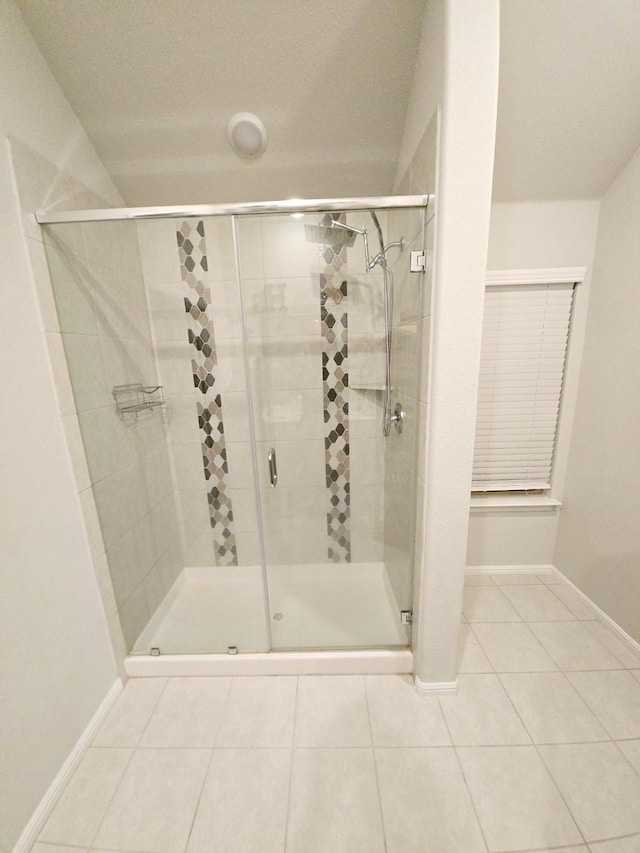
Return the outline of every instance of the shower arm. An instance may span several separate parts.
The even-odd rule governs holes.
[[[332,218],[329,227],[334,228],[338,228],[352,233],[356,233],[362,236],[363,240],[366,272],[370,272],[376,265],[382,266],[386,266],[386,253],[389,249],[397,247],[402,251],[404,247],[404,242],[401,237],[400,240],[391,242],[387,245],[383,245],[381,234],[379,231],[381,249],[372,259],[369,252],[368,237],[368,233],[366,228],[358,228],[348,225]]]

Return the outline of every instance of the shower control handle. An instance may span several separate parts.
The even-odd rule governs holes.
[[[271,489],[276,487],[278,478],[277,469],[276,453],[275,448],[271,447],[268,452],[268,462],[270,481]]]

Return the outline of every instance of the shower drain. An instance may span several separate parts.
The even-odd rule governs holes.
[[[282,621],[284,618],[284,613],[280,612],[276,612],[275,614],[274,612],[273,619],[276,621]]]

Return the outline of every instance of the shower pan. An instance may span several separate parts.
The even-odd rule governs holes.
[[[410,639],[416,527],[417,421],[423,322],[423,274],[409,272],[409,252],[424,248],[427,196],[190,207],[181,209],[149,208],[38,214],[46,234],[52,282],[95,502],[132,675],[170,672],[322,671],[323,653],[330,652],[337,665],[411,671]],[[154,389],[158,404],[117,412],[117,395],[129,387]],[[86,392],[93,379],[102,392],[98,399]],[[96,352],[93,361],[86,356],[89,338]]]

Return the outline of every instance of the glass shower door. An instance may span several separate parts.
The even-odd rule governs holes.
[[[393,479],[384,471],[390,443],[402,440],[395,430],[385,439],[381,426],[385,379],[384,275],[379,265],[366,274],[362,228],[376,234],[369,211],[350,211],[345,214],[271,215],[239,218],[236,223],[245,334],[248,353],[248,381],[254,427],[261,526],[268,592],[273,649],[406,647],[409,637],[400,609],[410,610],[415,509],[414,472],[403,471],[407,488],[400,505],[408,557],[400,584],[385,567],[385,550],[397,550],[385,526],[385,494],[394,492]],[[423,218],[420,211],[402,211],[398,223],[410,221],[417,235]],[[410,422],[404,436],[407,458],[415,459],[415,430]],[[417,380],[418,360],[406,352],[401,368]],[[377,213],[384,232],[391,226],[393,214]],[[334,217],[349,228],[330,226]],[[406,399],[407,408],[415,414],[413,403]],[[377,238],[368,238],[377,252]]]

